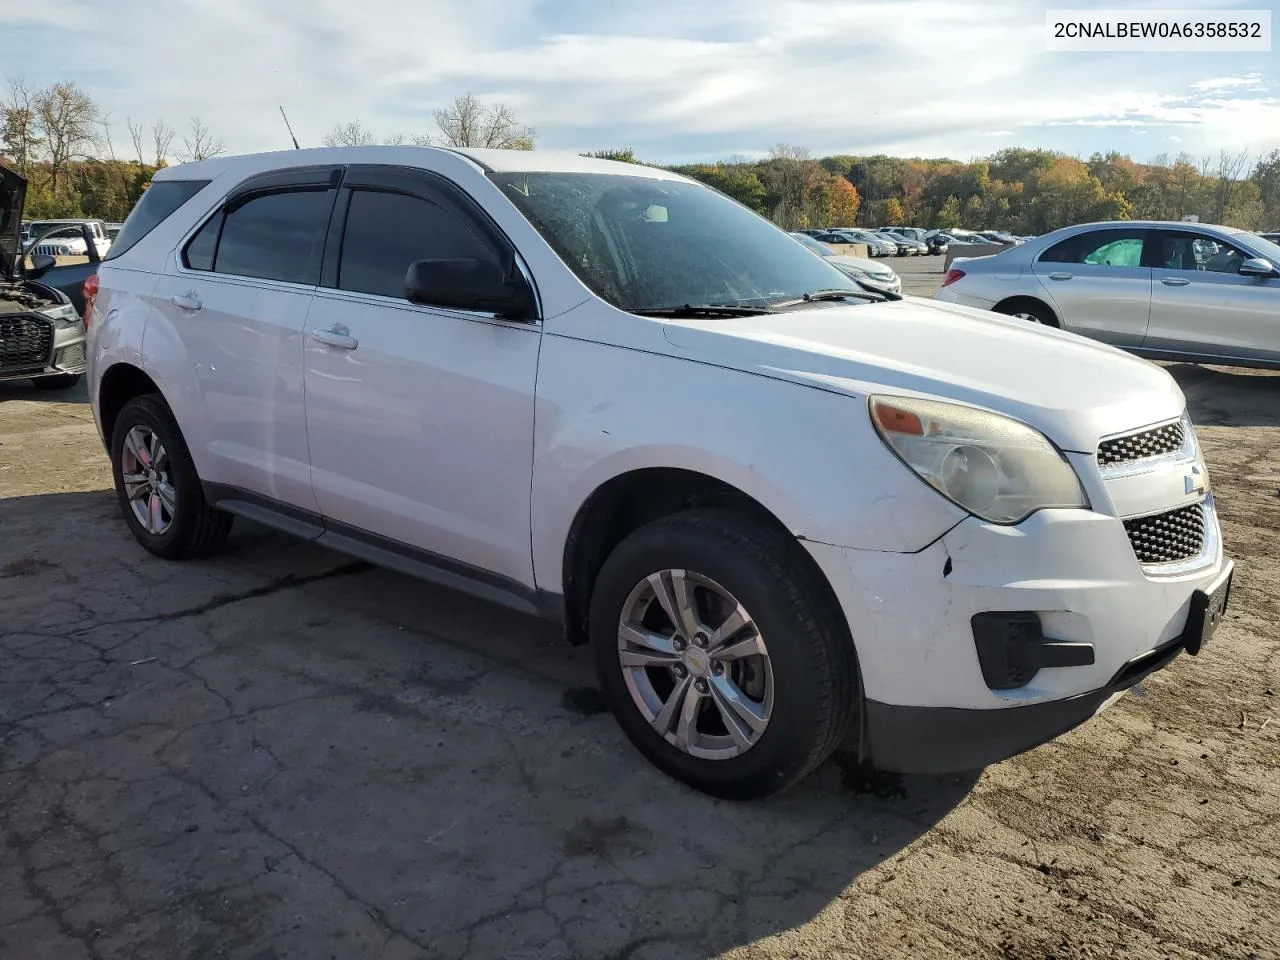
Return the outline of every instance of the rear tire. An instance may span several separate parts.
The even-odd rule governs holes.
[[[600,683],[622,729],[644,756],[667,774],[710,795],[739,800],[762,798],[791,786],[819,766],[841,742],[860,696],[855,651],[839,608],[793,538],[726,510],[706,509],[671,515],[636,530],[613,551],[601,568],[591,596],[590,632]],[[695,617],[670,616],[657,591],[664,586],[669,604],[687,596]],[[635,666],[656,653],[661,661],[657,665]]]
[[[1051,327],[1060,327],[1056,317],[1048,306],[1038,301],[1030,300],[1015,300],[999,304],[995,307],[993,311],[1009,316]]]
[[[168,559],[179,560],[203,556],[218,548],[229,536],[234,517],[207,505],[199,478],[182,434],[167,404],[158,394],[150,394],[131,399],[120,411],[114,427],[110,445],[114,483],[124,518],[137,541],[152,554]]]
[[[36,389],[49,391],[69,389],[75,387],[81,379],[82,374],[59,374],[35,378],[33,382]]]

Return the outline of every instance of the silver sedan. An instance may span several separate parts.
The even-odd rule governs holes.
[[[1015,316],[1098,339],[1149,358],[1280,368],[1280,245],[1244,230],[1198,223],[1133,221],[1088,224],[1061,229],[992,256],[954,259],[934,298]]]

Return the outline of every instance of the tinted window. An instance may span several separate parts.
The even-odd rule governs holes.
[[[227,209],[214,260],[214,270],[218,273],[306,284],[318,284],[322,252],[334,195],[331,189],[307,188],[252,195]]]
[[[1146,231],[1138,230],[1113,229],[1093,231],[1067,238],[1051,247],[1039,258],[1043,262],[1072,263],[1122,267],[1138,267],[1142,265],[1142,252]]]
[[[104,259],[109,260],[120,256],[143,238],[208,184],[209,180],[163,180],[152,184],[142,195],[125,220]]]
[[[341,289],[403,298],[406,270],[414,261],[429,259],[473,258],[495,260],[495,254],[463,222],[440,206],[421,198],[398,193],[356,190],[351,195],[343,242],[338,284]]]
[[[184,261],[190,269],[209,271],[213,269],[214,256],[219,232],[222,224],[223,216],[220,210],[216,215],[207,222],[189,242],[184,253]]]

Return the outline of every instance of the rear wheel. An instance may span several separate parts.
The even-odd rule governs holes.
[[[1026,299],[1009,301],[995,306],[994,311],[1002,314],[1047,326],[1058,327],[1059,323],[1052,311],[1044,304],[1034,300]]]
[[[208,554],[222,544],[232,528],[233,516],[208,506],[187,446],[169,408],[162,398],[154,394],[133,398],[121,409],[112,432],[111,453],[114,482],[124,518],[135,538],[147,550],[166,559],[184,559]]]
[[[81,374],[58,374],[33,379],[34,386],[40,390],[60,390],[69,389],[76,386],[81,379]]]
[[[623,730],[642,753],[666,773],[706,793],[736,799],[752,799],[775,793],[800,780],[828,757],[847,728],[859,692],[853,646],[833,601],[790,538],[727,511],[705,510],[672,515],[639,529],[618,546],[602,566],[592,595],[590,629],[601,685]]]

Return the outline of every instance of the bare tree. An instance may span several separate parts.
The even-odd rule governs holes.
[[[88,156],[87,150],[96,143],[99,120],[99,110],[93,100],[72,81],[54,84],[37,95],[36,110],[40,128],[46,140],[51,176],[51,191],[56,198],[59,175],[65,172],[71,160]]]
[[[145,165],[145,161],[143,143],[144,131],[141,124],[135,124],[131,118],[126,118],[126,123],[139,165],[141,166]]]
[[[207,127],[198,116],[190,118],[191,133],[189,137],[183,137],[183,150],[182,159],[186,162],[193,162],[218,156],[225,151],[225,141],[221,138],[215,138]]]
[[[1243,178],[1248,167],[1248,149],[1236,154],[1228,154],[1226,150],[1220,151],[1217,174],[1218,180],[1214,193],[1214,205],[1213,222],[1218,223],[1225,223],[1227,210],[1238,182]]]
[[[338,146],[361,146],[374,144],[376,140],[371,131],[364,127],[360,120],[356,119],[336,126],[322,138],[325,146],[333,147]]]
[[[531,150],[536,133],[533,127],[520,125],[511,107],[500,103],[486,106],[470,92],[455,98],[448,108],[434,111],[434,117],[445,144],[451,146]]]
[[[154,154],[154,166],[159,167],[166,165],[168,156],[176,131],[162,119],[156,121],[152,128],[152,142]]]
[[[8,96],[0,105],[0,148],[11,157],[24,176],[28,176],[30,166],[36,159],[45,142],[40,126],[36,108],[39,96],[20,76],[7,79]]]

